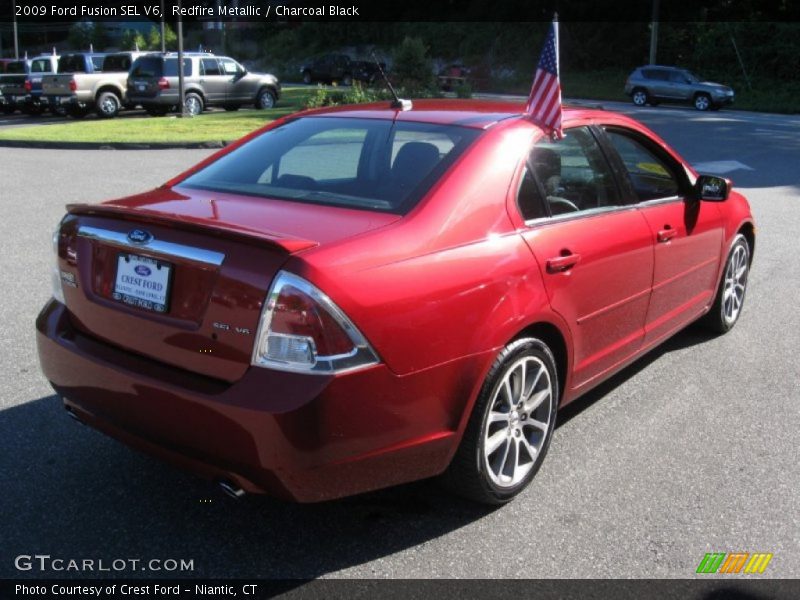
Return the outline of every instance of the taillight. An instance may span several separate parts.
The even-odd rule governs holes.
[[[25,80],[24,85],[24,90],[27,92],[31,92],[32,90],[32,84],[30,80]]]
[[[75,78],[71,79],[69,83],[69,87],[70,91],[74,92],[77,91],[77,83],[75,79],[73,79]]]
[[[168,79],[164,77],[161,77],[158,81],[158,87],[161,89],[169,89],[170,85]]]
[[[52,243],[54,255],[51,274],[52,294],[53,298],[65,305],[65,299],[63,294],[63,290],[61,278],[61,272],[59,262],[60,230],[62,226],[60,222],[52,236]]]
[[[379,362],[377,355],[349,318],[320,290],[302,278],[282,270],[276,277],[269,291],[260,322],[252,361],[252,365],[292,371],[299,371],[328,374],[369,366]]]

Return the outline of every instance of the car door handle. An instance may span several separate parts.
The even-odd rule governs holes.
[[[677,230],[668,227],[658,231],[657,235],[657,239],[659,243],[665,243],[669,241],[676,236]]]
[[[549,273],[557,273],[567,271],[577,264],[581,258],[579,254],[569,253],[571,254],[564,255],[557,257],[551,258],[546,261],[546,268]]]

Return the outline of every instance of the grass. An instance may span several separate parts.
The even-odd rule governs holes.
[[[133,143],[158,143],[232,141],[274,120],[301,109],[314,90],[305,88],[285,88],[277,106],[273,109],[231,112],[213,111],[191,118],[179,118],[175,116],[136,118],[127,117],[105,120],[89,117],[64,123],[36,125],[0,130],[0,140],[47,141],[102,143],[120,142]]]

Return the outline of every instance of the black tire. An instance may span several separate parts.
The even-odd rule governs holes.
[[[22,110],[23,113],[29,116],[41,116],[43,112],[43,108],[39,105],[30,104],[25,106]]]
[[[203,99],[198,93],[191,92],[184,95],[184,107],[186,113],[192,116],[197,116],[201,114],[205,107]]]
[[[170,108],[166,107],[146,107],[145,110],[148,115],[155,117],[163,117],[169,112]]]
[[[715,299],[709,312],[700,321],[709,329],[720,334],[726,333],[734,327],[740,317],[746,294],[751,257],[751,250],[745,236],[741,234],[737,234],[733,241],[718,285]],[[743,267],[744,271],[737,277],[737,271]],[[737,286],[741,286],[740,290]]]
[[[631,98],[634,105],[642,107],[651,101],[650,96],[646,89],[642,88],[635,88],[631,94]]]
[[[498,355],[487,375],[477,399],[459,447],[448,469],[441,477],[444,485],[457,494],[484,504],[499,505],[511,500],[528,486],[544,460],[554,430],[559,396],[559,387],[555,360],[548,346],[540,340],[533,338],[521,338],[510,343]],[[525,380],[533,382],[527,394],[523,392],[516,396],[519,404],[504,391],[509,388],[513,397],[521,388],[520,364],[524,370],[533,365],[539,375]],[[513,449],[516,464],[522,458],[532,459],[512,467],[511,481],[506,484],[498,483],[497,479],[505,476],[507,461]],[[527,415],[523,407],[526,395],[529,400],[540,395],[544,398]],[[503,440],[492,450],[485,445],[490,438]],[[535,458],[522,445],[538,447]],[[508,418],[504,421],[495,418],[505,414],[504,408],[508,409]],[[521,468],[519,480],[515,482],[516,468]],[[545,432],[538,428],[542,424],[546,424]],[[508,388],[504,383],[507,378],[509,382]]]
[[[55,116],[64,117],[68,114],[66,109],[61,105],[52,105],[51,103],[49,111]]]
[[[4,114],[9,115],[14,113],[16,109],[13,105],[3,105],[1,109]]]
[[[227,104],[223,106],[223,107],[225,111],[232,112],[238,111],[241,107],[237,104]]]
[[[712,105],[711,97],[705,93],[697,93],[693,99],[693,105],[697,111],[706,111],[710,109]]]
[[[345,74],[342,79],[342,84],[345,86],[351,86],[353,83],[353,79],[351,74]]]
[[[95,113],[101,118],[113,118],[118,115],[122,104],[120,99],[114,92],[107,91],[100,94],[97,98],[95,104]]]
[[[275,94],[268,88],[264,88],[259,91],[255,103],[255,107],[258,109],[264,110],[272,108],[275,106],[276,102]]]
[[[311,73],[307,70],[302,73],[302,80],[304,84],[312,84],[312,80]]]

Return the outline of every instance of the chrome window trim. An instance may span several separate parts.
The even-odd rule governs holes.
[[[685,196],[676,195],[666,197],[640,201],[635,206],[645,207],[676,202],[682,202],[686,200]]]
[[[555,222],[557,223],[592,217],[605,215],[613,213],[638,209],[638,205],[626,204],[599,208],[552,216],[543,217],[526,221],[523,223],[530,228],[546,224]]]
[[[223,263],[225,255],[220,252],[154,239],[146,243],[138,244],[131,242],[125,233],[98,228],[90,226],[83,225],[78,228],[77,236],[92,240],[96,240],[104,243],[134,251],[148,251],[157,253],[161,255],[171,256],[219,267]]]

